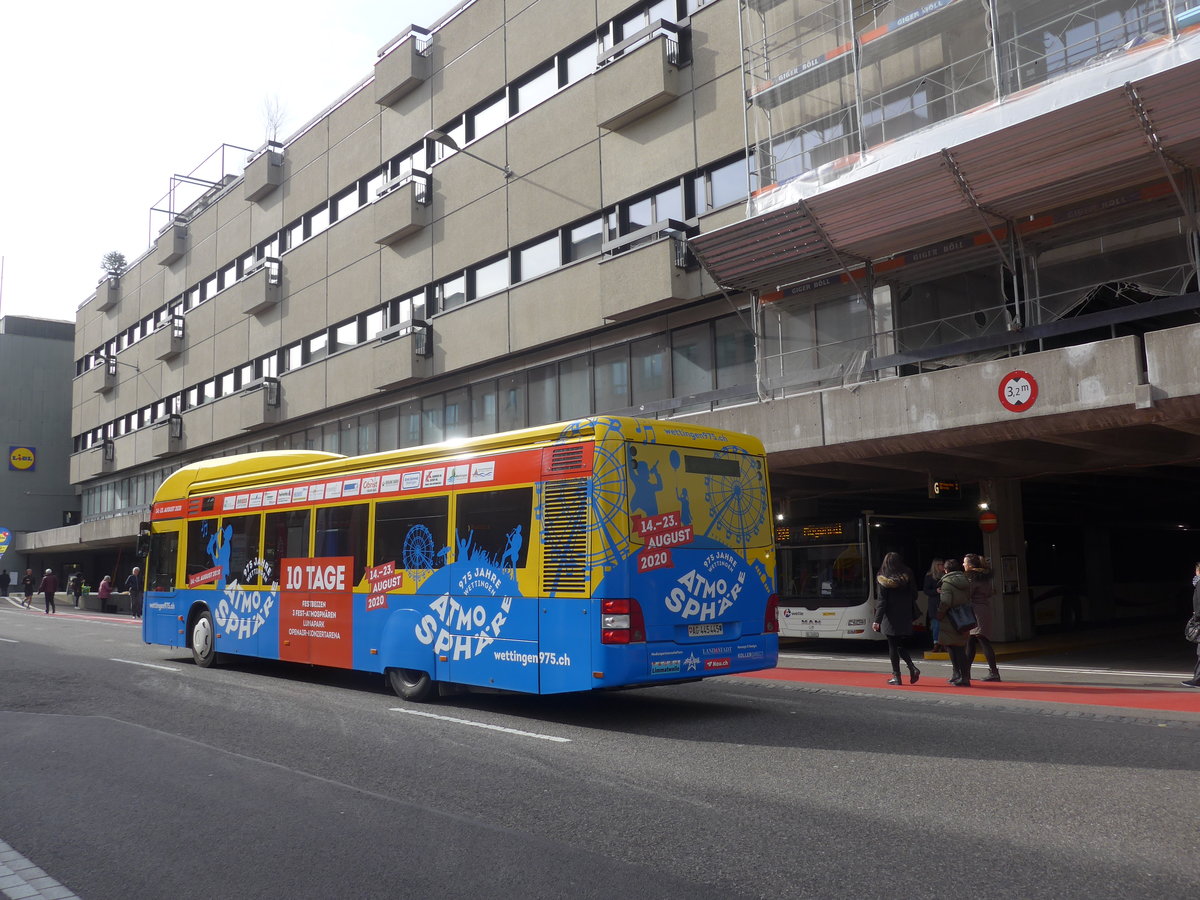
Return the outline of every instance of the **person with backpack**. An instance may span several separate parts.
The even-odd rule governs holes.
[[[970,583],[960,559],[948,557],[945,561],[945,573],[939,581],[939,603],[937,614],[940,624],[939,634],[940,642],[948,652],[953,670],[949,683],[961,687],[971,687],[970,669],[965,650],[967,635],[956,628],[947,616],[951,607],[970,606]]]

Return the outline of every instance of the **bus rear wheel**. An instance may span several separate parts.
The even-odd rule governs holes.
[[[202,610],[192,623],[190,643],[194,662],[198,667],[211,667],[216,660],[215,641],[215,631],[211,612],[207,610]]]
[[[388,673],[391,686],[397,695],[406,700],[414,702],[422,702],[429,699],[435,693],[436,683],[425,671],[406,669],[390,669]]]

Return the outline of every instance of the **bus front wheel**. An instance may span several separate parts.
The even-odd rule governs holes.
[[[215,642],[215,631],[211,612],[207,610],[202,610],[192,623],[190,643],[195,664],[201,667],[211,667],[216,659]]]
[[[436,684],[429,674],[423,671],[408,669],[390,669],[388,674],[391,686],[397,695],[406,700],[414,702],[422,702],[430,698],[434,693]]]

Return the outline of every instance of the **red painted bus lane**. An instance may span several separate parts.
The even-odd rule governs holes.
[[[972,700],[1001,699],[1178,712],[1200,713],[1200,690],[1174,689],[1174,685],[1162,689],[1020,682],[1007,681],[996,683],[974,682],[970,688],[960,688],[948,685],[940,672],[929,672],[915,687],[906,683],[901,687],[887,686],[884,677],[877,673],[828,670],[777,668],[754,673],[740,674],[733,677],[820,685],[878,689],[931,694],[945,694]]]

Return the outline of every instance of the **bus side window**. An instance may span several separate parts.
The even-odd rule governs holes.
[[[258,584],[260,576],[259,567],[252,564],[259,556],[261,515],[253,514],[244,516],[226,517],[222,520],[223,531],[229,536],[229,580],[241,585]]]
[[[374,566],[394,561],[397,569],[430,570],[442,567],[446,560],[442,551],[447,545],[448,496],[440,496],[383,502],[376,504],[375,517]]]
[[[316,518],[316,545],[313,556],[319,558],[352,556],[354,560],[354,584],[358,584],[365,575],[366,567],[369,508],[366,503],[347,506],[318,508]]]
[[[503,569],[525,568],[528,554],[530,525],[532,516],[532,488],[522,488],[464,493],[457,496],[456,513],[456,531],[459,544],[466,547],[466,560],[483,555],[494,565]],[[465,561],[461,551],[456,561]]]
[[[187,527],[186,556],[186,568],[185,575],[189,587],[200,587],[213,584],[212,579],[200,585],[193,585],[190,579],[213,568],[217,564],[208,549],[211,539],[217,534],[217,519],[200,519],[189,521]]]
[[[266,514],[264,526],[263,557],[266,564],[264,575],[264,583],[278,582],[280,578],[279,562],[284,558],[304,558],[309,556],[309,532],[310,510],[294,510]]]
[[[152,534],[147,565],[149,590],[168,592],[174,590],[177,564],[179,535],[175,532]]]

